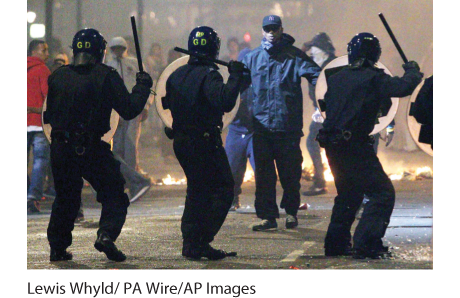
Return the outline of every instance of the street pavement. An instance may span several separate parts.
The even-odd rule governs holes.
[[[425,179],[413,181],[394,181],[396,192],[396,205],[385,238],[385,244],[392,247],[395,257],[389,260],[356,260],[350,257],[324,257],[323,243],[336,193],[333,182],[328,182],[329,193],[314,197],[302,197],[302,203],[309,203],[309,210],[299,210],[299,228],[289,230],[285,228],[285,214],[283,209],[278,220],[278,229],[260,232],[253,232],[251,226],[259,221],[255,215],[254,204],[255,182],[243,183],[242,208],[235,212],[230,212],[222,228],[212,244],[216,248],[238,252],[237,256],[218,261],[209,261],[205,259],[198,261],[187,260],[181,256],[181,244],[180,221],[184,206],[186,185],[154,185],[144,197],[130,205],[128,212],[128,216],[122,232],[116,243],[127,256],[127,261],[120,263],[109,261],[104,255],[93,248],[101,206],[96,202],[95,195],[88,186],[84,188],[82,198],[84,209],[85,221],[77,224],[73,232],[73,244],[69,249],[74,255],[73,261],[49,263],[49,247],[45,236],[51,208],[52,200],[42,201],[42,212],[38,214],[28,214],[27,219],[27,269],[433,269],[433,179]],[[302,190],[306,190],[312,183],[302,179]],[[278,204],[282,194],[282,189],[278,183]]]

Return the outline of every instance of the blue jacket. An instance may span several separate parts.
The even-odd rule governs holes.
[[[267,50],[264,47],[264,41],[262,41],[262,45],[247,54],[242,62],[251,70],[251,78],[254,97],[253,104],[253,121],[255,133],[282,138],[287,137],[299,137],[303,136],[302,128],[303,126],[303,97],[301,87],[301,77],[305,77],[311,84],[315,85],[321,69],[318,65],[301,50],[293,46],[294,38],[284,33],[280,41]]]

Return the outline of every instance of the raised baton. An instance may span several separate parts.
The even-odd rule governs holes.
[[[379,16],[382,22],[391,38],[405,64],[406,62],[407,64],[408,60],[405,55],[399,44],[394,35],[385,18],[383,15],[383,13],[379,13]]]
[[[139,70],[141,72],[143,72],[143,66],[140,48],[138,37],[136,24],[135,17],[133,16],[131,16],[131,22],[134,40],[136,51],[137,58]]]

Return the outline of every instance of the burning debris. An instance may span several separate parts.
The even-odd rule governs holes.
[[[154,184],[155,185],[184,185],[186,184],[186,180],[185,178],[181,179],[172,178],[170,174],[168,174],[166,178],[159,179],[158,178]]]
[[[391,173],[388,175],[391,180],[414,181],[419,180],[429,179],[433,179],[433,171],[430,167],[426,166],[425,167],[421,167],[410,169],[402,169],[397,171],[397,173]],[[302,166],[302,178],[307,181],[312,181],[314,174],[314,166],[306,167],[305,162]],[[326,161],[324,164],[325,172],[324,170],[325,181],[334,181],[334,178],[332,174],[326,159]]]

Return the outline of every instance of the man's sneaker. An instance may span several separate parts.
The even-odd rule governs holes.
[[[309,205],[307,204],[309,203],[303,203],[299,206],[299,210],[308,210]]]
[[[286,221],[285,225],[287,229],[292,229],[298,226],[298,222],[297,217],[296,217],[292,215],[288,215],[287,214]]]
[[[151,185],[151,181],[148,179],[147,178],[144,182],[138,185],[134,186],[132,186],[129,192],[130,194],[130,201],[131,203],[134,202],[140,198],[150,189]]]
[[[60,250],[51,248],[50,256],[50,260],[51,262],[58,261],[65,261],[72,260],[73,256],[72,253],[68,252],[64,249],[65,250]]]
[[[390,259],[394,258],[394,254],[390,251],[388,247],[383,246],[383,247],[379,248],[381,249],[373,250],[355,249],[353,253],[353,258],[356,259],[364,259],[368,258],[375,259]]]
[[[56,195],[56,192],[54,188],[50,187],[51,188],[47,188],[43,193],[43,197],[45,197],[47,199],[55,199]]]
[[[307,196],[315,196],[325,194],[327,193],[327,188],[325,187],[319,187],[313,186],[309,188],[310,189],[302,193],[302,195]]]
[[[239,197],[234,197],[234,199],[230,208],[229,211],[235,211],[240,208],[241,208],[241,203],[240,205]]]
[[[40,211],[40,204],[38,200],[35,200],[31,199],[27,201],[27,212],[34,213],[39,213]]]
[[[261,231],[271,229],[275,229],[278,227],[277,224],[276,219],[265,219],[260,222],[260,223],[253,226],[252,229],[254,231]]]
[[[115,244],[111,239],[106,233],[101,233],[97,239],[94,245],[94,246],[98,251],[103,252],[105,253],[108,259],[114,261],[121,262],[126,260],[126,256],[117,248]]]

